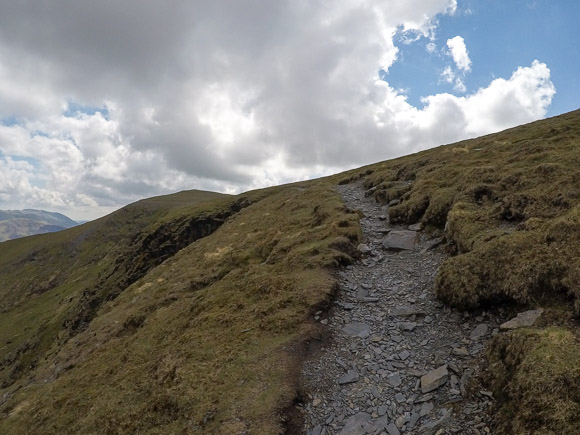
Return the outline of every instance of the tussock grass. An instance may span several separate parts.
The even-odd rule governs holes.
[[[319,333],[310,320],[312,313],[329,303],[336,285],[332,270],[353,260],[360,237],[359,213],[347,210],[333,186],[359,180],[380,202],[400,201],[388,209],[391,223],[421,223],[427,232],[444,236],[451,256],[441,267],[435,285],[440,298],[463,309],[504,302],[551,306],[552,313],[580,313],[580,110],[554,118],[321,179],[228,196],[199,192],[187,192],[138,202],[100,220],[59,233],[0,243],[0,433],[281,433],[284,429],[284,410],[294,398],[303,341]],[[498,337],[487,356],[497,376],[488,381],[503,391],[501,412],[513,419],[512,430],[566,433],[577,414],[578,343],[573,327],[566,324],[544,330],[520,331]]]
[[[492,389],[496,398],[504,405],[496,417],[496,433],[507,434],[568,434],[577,433],[580,422],[580,343],[577,336],[570,330],[564,327],[550,327],[543,330],[532,329],[520,330],[496,336],[488,347],[487,354],[490,363],[486,375],[487,381]]]
[[[213,233],[190,244],[128,287],[113,300],[104,304],[86,328],[64,343],[32,372],[33,382],[15,393],[1,408],[0,431],[27,433],[175,433],[180,432],[231,433],[280,433],[283,429],[283,420],[280,413],[295,397],[301,341],[317,332],[308,321],[314,310],[327,303],[336,285],[330,269],[352,260],[353,248],[360,237],[357,214],[346,210],[331,183],[318,181],[251,192],[242,196],[247,203]],[[163,218],[152,233],[166,233],[188,214],[175,210]]]
[[[420,221],[427,230],[444,234],[454,256],[442,265],[436,281],[437,294],[445,301],[462,308],[471,308],[499,301],[510,301],[531,304],[552,298],[569,297],[576,314],[580,313],[580,110],[488,136],[434,149],[356,170],[342,176],[343,182],[362,178],[365,187],[373,189],[375,198],[383,203],[400,198],[400,204],[389,208],[390,222],[412,224]]]
[[[499,133],[427,151],[341,174],[340,183],[361,180],[381,203],[400,198],[400,204],[389,208],[390,221],[396,223],[421,223],[426,230],[445,237],[451,257],[442,264],[436,278],[435,289],[442,300],[460,308],[471,309],[481,306],[515,302],[521,305],[543,306],[558,319],[580,316],[580,110],[560,116],[536,122]],[[577,323],[564,326],[502,334],[495,338],[488,352],[488,381],[501,400],[498,406],[498,433],[547,434],[577,433],[580,426],[580,348]]]

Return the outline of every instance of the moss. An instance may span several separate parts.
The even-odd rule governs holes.
[[[576,434],[580,421],[580,343],[573,332],[563,327],[551,327],[544,330],[525,329],[495,336],[487,350],[488,368],[485,375],[486,380],[498,401],[498,409],[496,414],[497,434]]]

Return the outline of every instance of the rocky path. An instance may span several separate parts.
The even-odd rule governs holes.
[[[430,240],[414,227],[388,227],[387,207],[376,204],[372,198],[366,198],[361,185],[339,186],[348,208],[361,210],[365,216],[361,221],[364,240],[359,249],[364,253],[362,260],[340,272],[341,290],[329,318],[316,318],[330,329],[331,339],[316,356],[305,364],[303,371],[304,386],[311,399],[303,406],[307,435],[340,434],[482,434],[489,433],[489,412],[493,399],[490,393],[478,388],[468,395],[469,379],[478,371],[477,364],[487,339],[498,332],[499,318],[486,312],[467,314],[446,307],[436,300],[432,285],[437,269],[446,255],[436,245],[437,240]]]

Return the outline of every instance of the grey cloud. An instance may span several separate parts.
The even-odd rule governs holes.
[[[392,37],[400,27],[425,33],[436,14],[455,9],[455,0],[376,0],[329,2],[244,0],[236,1],[170,1],[82,0],[0,1],[0,80],[0,116],[13,115],[27,118],[28,124],[61,140],[74,136],[83,159],[68,174],[56,174],[54,183],[45,188],[73,199],[76,193],[87,194],[103,205],[116,205],[140,197],[188,188],[237,191],[267,183],[291,180],[295,173],[308,175],[329,168],[345,168],[384,159],[482,132],[503,124],[479,125],[472,114],[488,108],[503,107],[502,118],[522,122],[522,105],[536,108],[523,114],[526,121],[545,113],[546,100],[513,101],[511,106],[501,106],[509,90],[477,96],[483,103],[469,105],[469,99],[439,96],[420,109],[410,106],[394,89],[374,83],[380,67],[388,68],[396,53]],[[75,123],[63,121],[62,112],[68,99],[86,105],[109,106],[109,119],[95,122],[80,117]],[[512,88],[539,80],[544,88],[549,84],[549,72],[542,71],[526,80],[508,82]],[[56,168],[56,157],[30,149],[30,154],[43,156],[45,168]]]

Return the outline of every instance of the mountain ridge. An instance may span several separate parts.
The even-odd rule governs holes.
[[[0,210],[0,242],[17,238],[46,233],[59,231],[79,225],[79,223],[60,213],[34,209],[25,209],[21,210]]]
[[[580,295],[577,272],[580,268],[580,110],[557,117],[319,179],[231,195],[194,191],[139,201],[100,219],[60,232],[3,242],[0,247],[0,351],[0,431],[22,433],[146,432],[267,433],[301,431],[300,412],[291,404],[307,400],[307,392],[299,392],[299,372],[305,352],[324,337],[326,329],[315,317],[331,308],[338,286],[335,272],[360,258],[361,211],[347,209],[336,189],[336,184],[362,183],[376,201],[389,204],[389,220],[403,224],[419,224],[428,234],[441,238],[451,257],[443,263],[433,286],[443,301],[466,310],[489,306],[544,306],[544,322],[537,328],[503,334],[489,346],[487,365],[494,369],[485,381],[497,399],[498,432],[565,431],[573,425],[578,395],[580,384],[577,317]],[[566,343],[566,350],[553,346],[554,336]],[[556,412],[559,407],[572,413]]]

